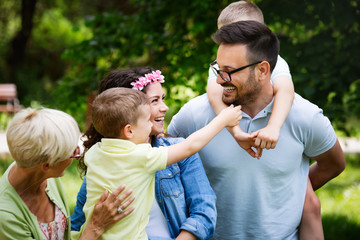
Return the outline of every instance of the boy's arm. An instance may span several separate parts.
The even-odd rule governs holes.
[[[231,105],[225,109],[208,124],[204,127],[188,136],[183,142],[169,146],[168,149],[168,158],[167,165],[171,165],[194,154],[199,151],[208,143],[225,127],[230,127],[234,126],[238,124],[241,118],[241,113],[240,106],[234,107]]]
[[[273,80],[274,98],[273,109],[268,123],[266,127],[257,131],[256,130],[257,136],[255,142],[255,144],[257,147],[269,149],[275,147],[279,138],[281,128],[283,124],[287,117],[292,105],[294,97],[294,86],[292,81],[290,77],[286,75],[281,75],[277,77]]]
[[[259,158],[261,155],[262,149],[256,147],[254,141],[257,133],[250,134],[243,132],[238,124],[233,127],[227,127],[227,129],[241,147],[249,153],[253,157]],[[215,79],[215,75],[211,75],[210,69],[209,73],[209,77],[207,87],[207,93],[209,101],[215,113],[218,114],[228,106],[222,101],[222,93],[223,89],[221,85],[217,84]],[[257,151],[256,152],[250,147],[255,147]]]
[[[207,93],[210,105],[211,105],[214,110],[215,113],[218,114],[224,109],[229,106],[227,106],[221,99],[222,99],[222,93],[223,89],[222,86],[216,83],[215,79],[213,79],[208,81],[207,88]],[[242,131],[239,125],[237,125],[233,127],[227,127],[227,129],[231,134],[237,141],[247,141],[251,138],[250,134],[248,134]]]

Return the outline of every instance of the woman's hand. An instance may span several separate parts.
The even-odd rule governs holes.
[[[96,239],[101,236],[101,234],[115,224],[115,223],[129,215],[136,208],[132,207],[125,209],[134,201],[135,197],[134,196],[128,197],[132,194],[132,189],[128,190],[124,193],[119,196],[120,193],[125,189],[125,185],[122,185],[109,195],[109,191],[107,189],[96,204],[95,204],[93,213],[90,221],[88,225],[79,239],[85,239],[87,240]]]

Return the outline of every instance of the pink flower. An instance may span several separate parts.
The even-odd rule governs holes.
[[[143,77],[138,78],[138,80],[130,84],[133,86],[133,89],[140,90],[141,90],[150,83],[160,82],[161,83],[165,82],[164,77],[161,73],[160,69],[155,71],[152,71],[152,73],[147,74]]]

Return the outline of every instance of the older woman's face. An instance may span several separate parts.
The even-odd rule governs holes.
[[[54,177],[60,177],[64,176],[66,168],[70,166],[73,161],[73,158],[69,158],[65,160],[60,162],[51,168],[52,171],[51,176]]]
[[[169,109],[165,103],[164,101],[165,97],[164,92],[162,88],[160,83],[156,82],[157,83],[152,83],[147,86],[145,94],[149,97],[150,100],[151,114],[150,120],[153,124],[152,130],[150,135],[153,136],[153,135],[157,135],[164,132],[164,118],[166,113]]]

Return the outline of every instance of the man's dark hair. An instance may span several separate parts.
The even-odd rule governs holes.
[[[264,61],[268,61],[270,65],[271,72],[272,72],[276,64],[280,46],[279,45],[279,41],[276,35],[265,25],[256,21],[239,21],[226,25],[222,26],[212,37],[214,41],[218,44],[243,44],[247,45],[248,52],[247,57],[249,62]]]

